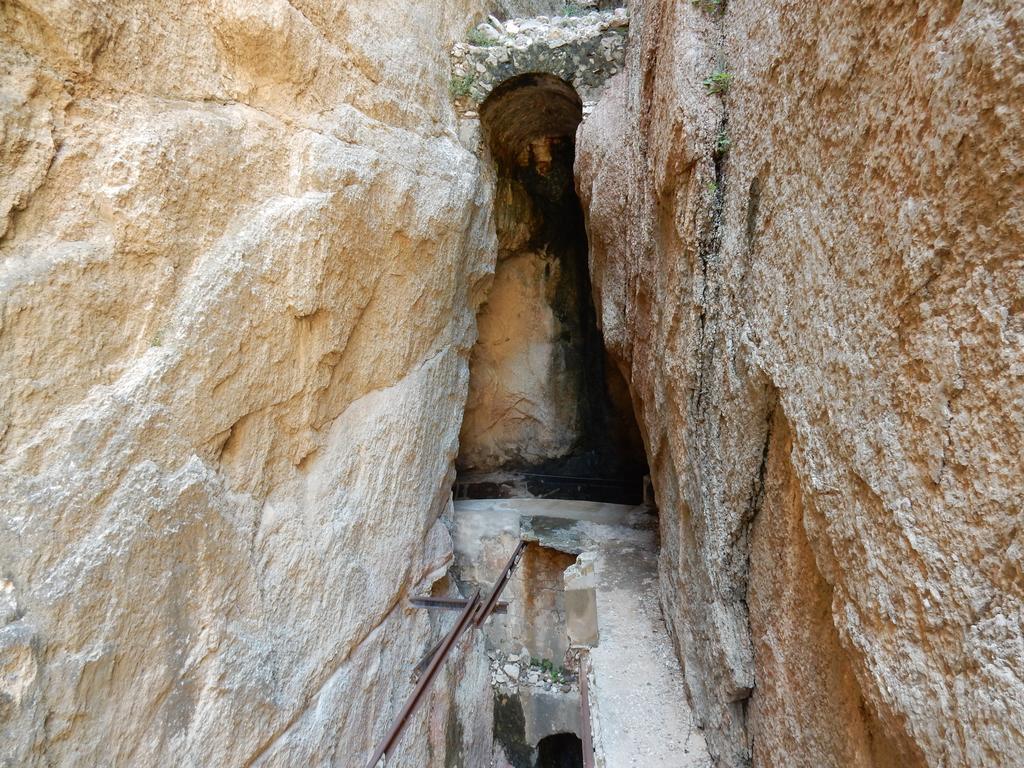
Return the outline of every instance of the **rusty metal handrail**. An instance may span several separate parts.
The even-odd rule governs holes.
[[[408,599],[411,606],[422,608],[430,608],[446,610],[462,610],[465,606],[467,600],[460,598],[441,597],[429,596],[415,596]],[[498,602],[494,608],[494,613],[503,613],[507,612],[508,604],[504,602]]]
[[[448,635],[424,657],[419,666],[429,660],[425,670],[418,680],[413,690],[388,733],[375,750],[366,768],[376,768],[381,758],[389,753],[403,730],[409,718],[421,702],[445,660],[462,634],[471,626],[480,627],[496,608],[501,594],[519,563],[528,543],[522,540],[508,562],[494,586],[486,603],[482,602],[479,588],[465,601],[465,607]]]
[[[510,558],[494,586],[488,601],[480,608],[474,623],[479,628],[483,623],[493,612],[501,594],[519,563],[528,543],[521,540],[517,548]]]
[[[416,685],[412,693],[388,733],[373,754],[366,768],[375,768],[382,757],[391,750],[402,731],[409,717],[416,708],[436,676],[444,660],[460,636],[470,624],[480,605],[480,592],[478,588],[469,599],[464,610],[432,659],[425,672]]]
[[[579,658],[580,696],[581,710],[581,737],[584,768],[595,768],[592,727],[589,698],[589,654],[585,651],[580,651]]]

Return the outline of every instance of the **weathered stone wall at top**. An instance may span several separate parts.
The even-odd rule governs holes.
[[[545,73],[558,76],[573,85],[584,101],[596,100],[601,87],[623,67],[629,20],[625,8],[618,8],[613,11],[595,11],[579,16],[542,16],[479,24],[472,33],[472,40],[459,42],[453,47],[452,90],[454,95],[480,104],[496,86],[516,76],[529,73]]]
[[[0,138],[0,765],[203,766],[361,764],[409,691],[408,666],[432,641],[429,619],[408,609],[402,596],[430,584],[450,559],[450,541],[437,520],[449,497],[476,313],[495,250],[489,186],[481,182],[477,158],[458,143],[450,100],[448,50],[483,9],[471,0],[364,0],[183,3],[137,2],[15,0],[0,7]],[[462,677],[436,686],[432,720],[424,709],[403,737],[395,765],[441,765],[462,753],[467,765],[489,760],[489,701],[486,658]],[[444,700],[462,699],[460,722]]]
[[[575,0],[571,2],[564,0],[490,0],[490,12],[500,20],[538,16],[542,15],[555,16],[565,15],[569,12],[577,13],[581,11],[596,10],[607,11],[622,7],[628,7],[628,0]]]
[[[629,383],[645,435],[662,516],[662,588],[665,613],[678,642],[692,696],[720,765],[1011,766],[1024,756],[1024,636],[1021,509],[1024,505],[1024,176],[1024,63],[1020,55],[1024,8],[1010,3],[763,2],[695,3],[648,0],[632,4],[626,72],[614,81],[579,135],[578,183],[589,220],[593,283],[605,338]]]

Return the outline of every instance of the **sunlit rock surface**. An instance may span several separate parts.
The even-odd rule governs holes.
[[[0,763],[7,765],[354,765],[365,759],[410,690],[408,670],[433,639],[427,616],[410,610],[401,597],[442,574],[452,548],[438,519],[448,500],[478,303],[496,254],[488,185],[480,181],[478,159],[458,143],[449,95],[448,50],[483,11],[472,2],[254,2],[227,0],[174,7],[154,2],[6,3],[2,13],[0,261]],[[398,765],[443,765],[446,752],[490,754],[486,659],[478,655],[462,689],[441,683],[429,729],[424,709],[403,736]],[[470,722],[449,719],[446,697],[464,697]]]
[[[1024,500],[1024,279],[1021,184],[1024,65],[1019,54],[1022,8],[1008,4],[826,2],[811,6],[731,0],[722,16],[719,3],[633,2],[626,69],[580,130],[577,174],[591,237],[593,282],[603,333],[631,388],[647,445],[662,515],[662,599],[685,662],[688,687],[720,765],[1015,765],[1024,755],[1024,661],[1021,511]]]

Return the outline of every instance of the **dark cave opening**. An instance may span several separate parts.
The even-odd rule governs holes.
[[[538,745],[538,756],[535,764],[536,768],[583,768],[583,747],[581,739],[573,733],[559,733],[541,739]]]
[[[628,384],[606,352],[593,305],[584,218],[574,181],[575,131],[582,119],[582,103],[571,85],[552,75],[530,74],[510,79],[495,89],[480,107],[481,123],[496,172],[495,214],[499,251],[493,287],[478,318],[479,338],[470,361],[470,390],[457,461],[457,496],[479,498],[523,495],[631,503],[643,501],[643,479],[648,470],[643,444],[633,411]]]

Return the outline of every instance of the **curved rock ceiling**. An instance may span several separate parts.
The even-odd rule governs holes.
[[[495,88],[481,106],[480,114],[486,140],[493,156],[500,163],[512,162],[531,142],[541,138],[573,138],[582,117],[582,102],[572,85],[553,75],[538,73],[514,77]]]

